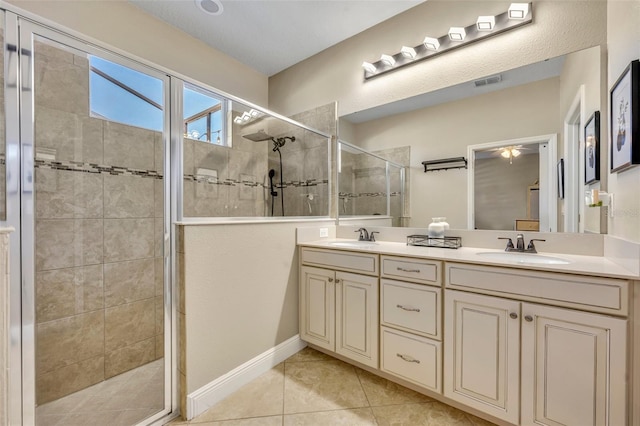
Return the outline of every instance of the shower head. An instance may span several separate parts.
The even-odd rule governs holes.
[[[273,140],[275,139],[271,136],[265,133],[263,129],[258,132],[246,135],[243,135],[243,137],[254,142],[261,142],[267,140]]]

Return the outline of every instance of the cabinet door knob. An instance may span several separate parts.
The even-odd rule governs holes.
[[[518,314],[514,312],[513,312],[509,314],[510,318],[515,319],[519,318],[518,317]]]
[[[525,321],[530,322],[534,321],[533,320],[533,317],[529,315],[527,315],[524,317]]]
[[[328,278],[328,282],[332,282],[335,280],[332,278]]]
[[[339,279],[334,280],[337,282],[335,283],[339,283],[342,281]]]

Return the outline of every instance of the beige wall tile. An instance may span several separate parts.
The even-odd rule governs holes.
[[[75,219],[67,219],[63,220],[39,220],[36,224],[36,267],[37,271],[102,263],[103,249],[103,221],[99,219],[89,219],[85,220]]]
[[[156,218],[160,218],[164,217],[164,181],[161,179],[154,179],[154,215]]]
[[[185,314],[181,313],[178,313],[177,318],[177,330],[178,336],[177,335],[178,344],[178,369],[182,374],[186,373],[186,348],[187,342],[186,325],[186,321]]]
[[[45,55],[39,53],[42,48],[40,44],[35,49],[34,68],[35,102],[39,105],[88,116],[89,112],[89,69],[73,64],[72,56],[70,61],[57,55],[53,56]]]
[[[152,337],[155,335],[155,302],[154,298],[144,300],[105,309],[104,315],[105,319],[105,351],[110,352]]]
[[[164,296],[155,296],[155,312],[156,318],[155,322],[156,326],[155,331],[156,335],[162,335],[164,332]]]
[[[158,296],[162,295],[164,292],[164,258],[158,258],[158,257],[154,259],[154,278],[155,286],[154,284],[155,291],[155,295]]]
[[[104,356],[98,356],[75,363],[48,373],[36,376],[36,396],[37,404],[42,404],[54,400],[92,385],[104,380]]]
[[[148,219],[106,219],[104,222],[104,262],[113,262],[153,257],[154,251],[154,218]]]
[[[150,338],[116,350],[105,353],[105,379],[109,378],[145,364],[156,359],[155,352],[155,338]]]
[[[97,356],[102,356],[104,349],[104,316],[102,311],[96,311],[36,325],[36,373],[40,375]]]
[[[68,218],[101,218],[103,214],[103,175],[71,171],[36,168],[36,218],[41,219]]]
[[[105,163],[109,165],[144,170],[154,170],[154,134],[155,132],[148,130],[108,121],[104,123],[104,153]]]
[[[154,169],[162,175],[166,174],[164,168],[164,148],[163,133],[159,132],[154,132]]]
[[[154,179],[132,175],[106,175],[104,181],[104,218],[147,218],[154,217]]]
[[[155,338],[155,359],[159,359],[164,357],[164,336],[162,335],[157,335]]]
[[[138,260],[113,263],[108,263],[104,265],[104,297],[105,307],[110,307],[148,298],[153,297],[155,293],[155,266],[154,259],[144,259]]]
[[[36,104],[35,111],[35,130],[36,152],[38,148],[55,149],[56,161],[78,161],[88,163],[103,164],[103,120],[89,117],[47,106]]]
[[[154,223],[154,257],[160,258],[164,256],[164,218],[155,218]]]
[[[86,312],[102,309],[104,305],[103,272],[103,265],[94,265],[92,266],[45,271],[36,273],[36,321],[41,323]]]

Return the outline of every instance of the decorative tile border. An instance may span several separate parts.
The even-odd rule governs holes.
[[[348,200],[357,198],[370,197],[386,197],[388,193],[384,192],[359,193],[344,193],[340,192],[339,195],[339,199],[344,200],[344,199]],[[394,192],[390,192],[390,196],[394,197],[395,196],[400,196],[402,193],[398,191]]]
[[[68,171],[119,176],[119,175],[130,176],[136,176],[146,178],[159,179],[163,179],[163,174],[153,170],[145,170],[114,166],[100,165],[92,163],[87,163],[75,161],[64,162],[45,159],[35,159],[35,168]],[[266,188],[269,186],[262,183],[248,180],[240,180],[228,178],[222,179],[215,177],[203,175],[184,174],[184,180],[199,183],[205,183],[215,185],[237,186],[242,185],[248,187],[259,187]],[[328,184],[328,180],[309,179],[304,181],[290,181],[276,184],[275,187],[279,189],[294,187],[310,187]],[[0,164],[4,164],[4,158],[0,158]]]

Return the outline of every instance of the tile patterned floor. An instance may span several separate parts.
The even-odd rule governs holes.
[[[258,378],[190,422],[175,420],[171,422],[171,426],[187,425],[202,426],[320,426],[326,425],[365,426],[375,425],[414,426],[488,426],[492,424],[360,369],[309,348],[301,351]]]
[[[52,402],[36,407],[36,426],[128,426],[133,425],[163,409],[164,367],[163,358],[122,374],[78,392]]]

